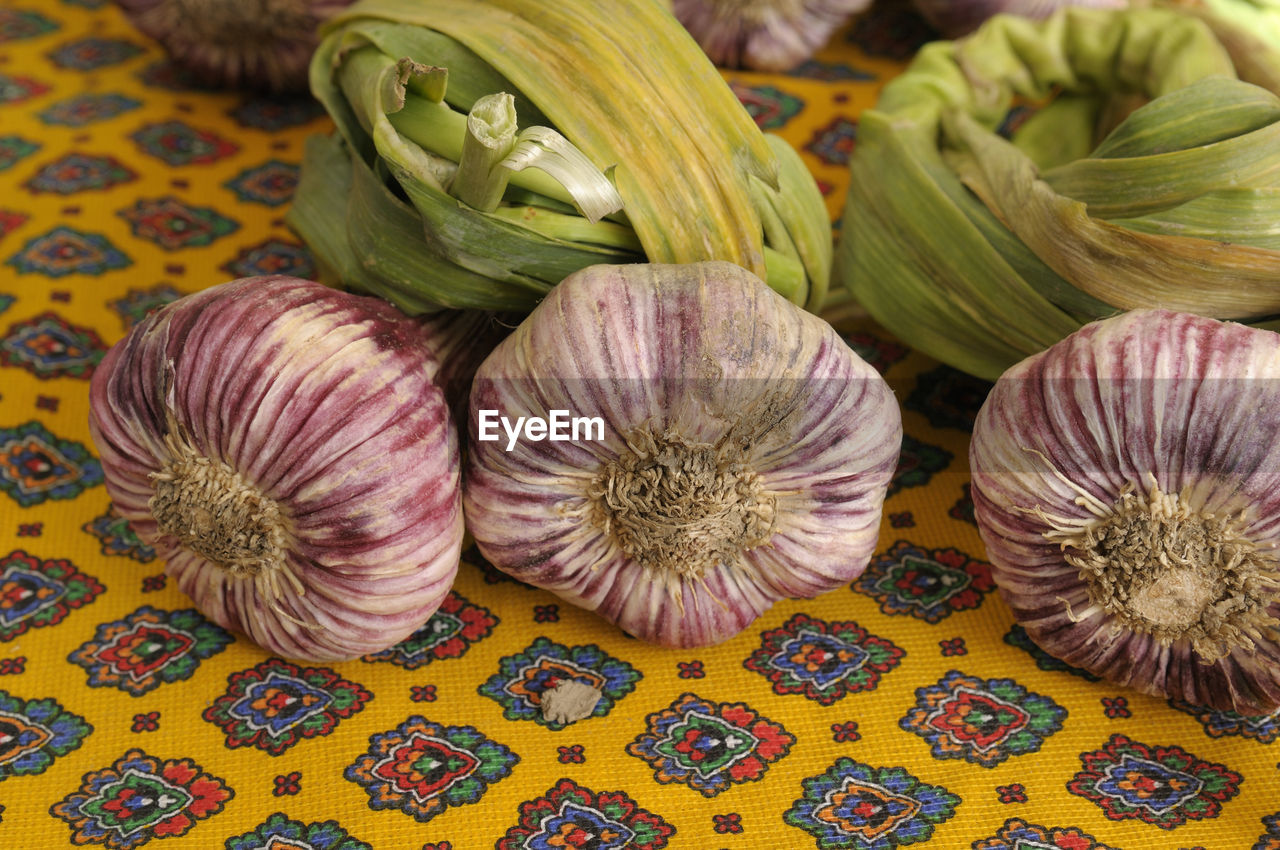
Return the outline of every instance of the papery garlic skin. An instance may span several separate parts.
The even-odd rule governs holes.
[[[458,443],[421,325],[378,299],[350,295],[310,281],[275,276],[240,279],[190,295],[147,317],[108,352],[92,380],[90,425],[114,506],[166,563],[166,570],[205,615],[278,655],[310,661],[347,660],[394,645],[426,622],[447,594],[456,572],[463,534]]]
[[[975,515],[1001,595],[1032,639],[1051,656],[1139,691],[1242,714],[1265,714],[1280,707],[1280,445],[1276,437],[1280,406],[1280,334],[1187,314],[1139,310],[1089,324],[1046,351],[1016,364],[996,382],[976,421],[970,451]]]
[[[675,16],[699,43],[712,62],[721,67],[750,69],[760,71],[787,71],[809,59],[824,46],[836,29],[870,6],[871,0],[672,0],[672,10]]]
[[[710,262],[684,265],[594,266],[566,278],[481,366],[473,384],[464,498],[468,527],[483,555],[503,571],[588,609],[650,643],[683,647],[714,645],[737,634],[780,598],[813,596],[846,584],[863,572],[875,548],[883,501],[902,446],[900,412],[889,386],[820,319],[803,312],[735,264]],[[544,418],[554,409],[603,422],[601,439],[518,441],[478,439],[480,411]]]
[[[213,88],[247,89],[275,93],[301,93],[307,90],[307,68],[318,41],[317,27],[325,20],[348,6],[353,0],[115,0],[138,30],[159,42],[174,63],[188,71],[199,84]]]

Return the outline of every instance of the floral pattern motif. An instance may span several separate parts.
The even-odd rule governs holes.
[[[1102,749],[1080,755],[1083,767],[1066,786],[1070,792],[1095,802],[1111,820],[1134,819],[1166,829],[1172,829],[1189,821],[1216,817],[1224,803],[1237,795],[1242,777],[1224,766],[1201,760],[1177,746],[1152,747],[1132,740],[1123,735],[1114,733]]]
[[[12,776],[36,775],[44,772],[56,757],[63,756],[79,747],[92,730],[92,726],[82,717],[66,710],[53,698],[24,700],[0,689],[0,782]]]
[[[49,193],[67,195],[94,190],[105,190],[137,179],[138,174],[113,157],[72,153],[44,166],[23,185],[33,193]]]
[[[1023,755],[1037,751],[1046,738],[1061,729],[1067,711],[1049,698],[1030,692],[1010,679],[981,679],[952,670],[935,685],[916,689],[917,704],[900,721],[901,728],[925,738],[931,745],[932,754],[939,759],[958,758],[987,767],[993,767],[1014,755]]]
[[[0,342],[0,365],[23,368],[41,380],[63,377],[88,379],[105,354],[107,346],[92,328],[74,326],[55,313],[46,312],[10,327],[8,333]]]
[[[156,554],[154,549],[142,542],[128,521],[120,515],[114,504],[109,504],[106,512],[82,526],[82,530],[99,540],[102,554],[112,556],[124,556],[141,563],[149,563],[155,560]]]
[[[518,825],[509,829],[496,845],[497,850],[552,850],[556,848],[590,848],[594,850],[662,850],[676,829],[661,818],[641,808],[623,791],[595,793],[567,779],[562,779],[542,797],[520,804]]]
[[[33,238],[16,254],[5,262],[22,273],[36,273],[55,278],[73,274],[98,275],[130,266],[133,261],[101,234],[83,232],[60,224],[42,236]]]
[[[781,726],[763,717],[743,703],[713,703],[686,692],[667,709],[646,717],[647,730],[627,747],[627,752],[648,762],[655,770],[655,778],[661,784],[682,783],[712,798],[735,784],[761,780],[769,765],[784,757],[796,739]]]
[[[500,659],[500,672],[492,676],[478,689],[480,693],[501,703],[507,720],[533,720],[552,729],[563,729],[567,725],[544,718],[541,712],[541,694],[564,681],[577,681],[599,690],[601,695],[593,711],[595,717],[605,716],[621,698],[632,691],[641,675],[632,665],[608,655],[594,645],[566,647],[541,636],[522,653]]]
[[[1075,827],[1046,827],[1029,823],[1021,819],[1011,817],[994,836],[974,842],[972,846],[973,850],[1117,850],[1099,842],[1092,836]]]
[[[927,550],[900,539],[884,554],[873,558],[866,570],[853,584],[855,590],[870,596],[879,602],[881,611],[887,614],[906,614],[935,624],[954,612],[979,608],[986,594],[995,588],[989,565],[952,548]]]
[[[1195,706],[1180,700],[1170,700],[1168,704],[1173,708],[1191,715],[1197,719],[1203,727],[1206,735],[1213,738],[1237,736],[1268,744],[1280,739],[1280,709],[1262,716],[1245,716],[1232,711],[1214,710]]]
[[[190,206],[172,195],[155,199],[140,199],[131,207],[120,211],[119,215],[128,222],[135,236],[151,241],[168,251],[209,245],[217,239],[235,231],[239,226],[236,222],[219,214],[212,208]]]
[[[328,735],[340,721],[360,711],[373,696],[362,686],[342,678],[333,670],[325,668],[303,668],[280,659],[273,658],[230,676],[228,691],[214,701],[202,714],[204,719],[220,727],[226,734],[226,745],[230,748],[253,746],[277,757],[302,739]]]
[[[905,652],[889,640],[869,634],[855,622],[828,622],[797,613],[781,627],[761,634],[762,644],[744,663],[745,668],[767,676],[777,694],[799,693],[823,705],[830,705],[848,694],[875,689],[881,677],[898,665]]]
[[[831,315],[846,343],[889,380],[905,409],[905,435],[868,584],[894,570],[903,581],[778,602],[744,633],[718,646],[679,650],[650,646],[488,566],[470,546],[451,595],[428,624],[393,648],[340,664],[273,658],[242,637],[206,641],[207,658],[184,646],[199,620],[179,585],[109,502],[86,425],[87,383],[105,348],[162,305],[230,277],[272,270],[313,274],[318,268],[290,228],[288,210],[309,136],[333,129],[314,97],[211,91],[167,59],[156,41],[140,37],[112,0],[15,0],[0,7],[0,544],[0,659],[0,846],[352,850],[401,845],[414,850],[618,845],[724,850],[955,847],[1001,850],[1280,849],[1280,811],[1268,796],[1278,775],[1279,717],[1242,717],[1143,696],[1052,659],[1010,623],[1007,607],[971,584],[944,600],[945,580],[973,581],[965,563],[983,560],[963,453],[983,384],[947,369],[841,304]],[[880,3],[791,73],[724,72],[751,117],[793,145],[813,172],[837,233],[859,119],[904,59],[924,41],[907,2]],[[1018,758],[1015,728],[996,701],[957,700],[957,665],[978,691],[1007,679],[1070,712],[1061,729]],[[1130,798],[1108,783],[1102,755],[1078,794],[1067,786],[1113,732],[1122,732],[1165,772],[1128,775]],[[541,719],[541,695],[566,677],[604,684],[597,713],[563,728]],[[1214,779],[1204,760],[1240,776],[1239,792],[1210,806],[1193,795],[1160,816],[1139,802],[1160,803],[1162,778]],[[186,780],[163,769],[178,761],[237,792],[209,822],[179,810]],[[508,772],[480,767],[448,786],[481,736],[514,750]],[[344,695],[360,709],[331,723],[339,700],[319,672],[351,683]],[[772,762],[745,737],[759,723],[778,738]],[[384,763],[381,777],[343,779],[359,758]],[[55,64],[110,62],[113,41],[126,43],[120,62],[82,71]],[[902,818],[927,792],[933,786],[934,808]],[[1000,126],[1006,134],[1032,113],[1020,106]],[[938,726],[904,731],[928,707]],[[1172,815],[1186,821],[1168,829],[1143,821]],[[112,772],[91,794],[80,777]],[[128,622],[147,603],[159,621]],[[1189,755],[1182,761],[1159,754],[1175,744]],[[1001,699],[1030,714],[1018,692]],[[132,747],[138,761],[115,764]]]
[[[508,776],[520,757],[505,746],[488,738],[471,726],[442,726],[415,715],[392,730],[371,736],[369,750],[345,770],[345,778],[361,786],[370,797],[369,807],[376,810],[397,809],[424,823],[448,808],[477,802],[491,785]]]
[[[0,559],[0,641],[10,641],[31,629],[58,624],[72,611],[92,602],[105,589],[96,579],[83,573],[66,559],[41,560],[21,550],[16,550]]]
[[[0,428],[0,489],[22,506],[29,507],[51,500],[73,499],[87,489],[103,482],[102,466],[82,444],[54,436],[38,421],[32,421],[11,429]]]
[[[929,841],[936,826],[954,815],[961,798],[940,787],[925,783],[898,767],[876,768],[842,756],[825,773],[802,780],[803,794],[784,814],[784,822],[812,834],[821,850],[850,847],[856,850],[889,850],[902,845]]]
[[[115,687],[139,697],[163,684],[190,679],[201,662],[223,651],[233,640],[232,635],[193,609],[166,611],[143,605],[124,619],[99,625],[93,638],[71,653],[67,659],[87,670],[89,687]]]
[[[129,850],[156,838],[184,836],[200,821],[219,813],[235,793],[224,781],[208,774],[189,759],[160,760],[138,749],[131,749],[110,766],[84,775],[80,789],[54,805],[49,812],[70,824],[72,844],[101,844],[113,850]]]
[[[471,603],[455,591],[450,591],[433,616],[420,628],[407,638],[387,650],[365,655],[362,660],[369,662],[389,662],[409,670],[415,670],[435,660],[461,657],[477,642],[488,636],[499,622],[490,611]]]
[[[308,824],[288,818],[284,813],[275,812],[251,832],[227,838],[224,850],[373,850],[372,846],[349,835],[337,822],[332,820]]]

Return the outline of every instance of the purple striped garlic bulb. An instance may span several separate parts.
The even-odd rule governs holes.
[[[1129,6],[1129,0],[913,0],[915,8],[932,27],[948,38],[958,38],[972,32],[988,19],[998,14],[1006,14],[1034,19],[1048,18],[1060,9],[1071,6],[1118,9]]]
[[[714,64],[728,68],[742,68],[760,71],[787,71],[812,58],[828,41],[836,30],[871,5],[871,0],[672,0],[672,13],[694,38]]]
[[[889,386],[820,319],[795,307],[742,268],[722,261],[680,265],[594,266],[565,278],[481,366],[473,384],[463,499],[468,526],[482,554],[501,570],[588,609],[651,644],[685,647],[714,645],[737,634],[780,598],[813,596],[846,584],[863,572],[875,548],[882,506],[901,446],[900,412]]]
[[[306,93],[309,61],[318,43],[318,29],[324,21],[348,7],[353,0],[115,0],[133,25],[141,32],[159,42],[172,62],[188,71],[199,84],[212,88],[244,89],[276,93]]]
[[[113,504],[167,563],[166,570],[206,616],[278,655],[311,661],[346,660],[388,648],[425,623],[446,595],[456,572],[463,534],[458,439],[442,393],[433,381],[438,368],[429,351],[422,326],[379,299],[350,295],[313,282],[278,276],[236,280],[185,297],[146,318],[108,352],[92,379],[90,424]]]
[[[976,517],[1001,595],[1031,638],[1049,654],[1121,685],[1201,706],[1256,715],[1280,709],[1280,559],[1280,334],[1186,314],[1155,310],[1131,312],[1087,325],[1058,344],[1013,366],[996,382],[976,421],[970,451]]]

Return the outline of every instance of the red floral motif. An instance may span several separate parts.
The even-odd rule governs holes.
[[[1113,698],[1103,697],[1101,700],[1105,713],[1108,718],[1125,718],[1130,717],[1132,713],[1128,706],[1127,699],[1121,695]]]
[[[858,729],[858,724],[854,721],[847,721],[840,723],[832,724],[831,728],[833,735],[833,739],[837,742],[854,742],[861,739],[861,735]]]
[[[292,772],[274,777],[272,793],[276,796],[294,795],[300,792],[300,784],[301,774],[297,770]]]
[[[558,747],[558,760],[562,763],[583,763],[585,760],[584,747],[580,743],[568,746],[562,746]]]
[[[737,834],[743,831],[741,820],[741,815],[737,813],[713,814],[713,827],[716,832],[722,834]]]
[[[1013,783],[1011,784],[998,786],[996,790],[999,801],[1006,804],[1015,803],[1023,803],[1027,801],[1027,797],[1025,787],[1019,783]]]
[[[160,761],[137,749],[132,749],[108,768],[86,774],[80,789],[51,807],[50,812],[72,826],[72,844],[101,843],[115,850],[128,850],[153,838],[180,836],[188,832],[196,822],[219,812],[234,793],[223,781],[207,774],[190,759]]]
[[[705,672],[702,661],[697,660],[686,662],[678,662],[677,666],[679,677],[687,679],[696,678],[700,679],[705,677]]]

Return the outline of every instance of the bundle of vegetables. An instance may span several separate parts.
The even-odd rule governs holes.
[[[666,9],[651,0],[605,3],[588,0],[364,0],[333,19],[312,63],[312,89],[338,125],[336,136],[310,141],[289,222],[316,253],[326,275],[356,289],[383,296],[412,314],[444,307],[529,310],[566,275],[589,265],[643,261],[681,263],[721,258],[754,272],[794,303],[817,310],[826,294],[831,258],[830,226],[820,192],[797,153],[778,137],[763,134],[697,44]]]
[[[862,113],[838,258],[842,282],[872,315],[907,342],[962,370],[992,380],[1021,358],[1044,349],[1090,320],[1132,308],[1161,307],[1266,325],[1280,310],[1280,98],[1236,78],[1230,57],[1202,20],[1168,9],[1099,10],[1070,7],[1043,22],[998,15],[965,40],[927,44],[904,73],[887,84],[875,109]],[[1148,100],[1096,144],[1097,129],[1116,102],[1134,94]],[[1006,137],[997,132],[1017,98],[1046,104]]]

